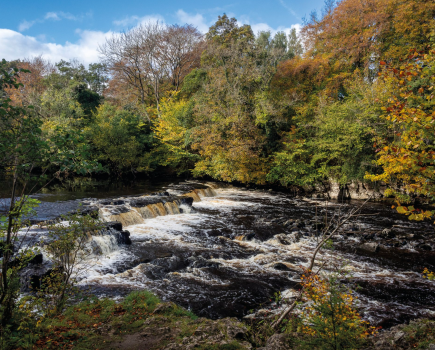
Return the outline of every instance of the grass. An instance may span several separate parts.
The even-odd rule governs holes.
[[[94,298],[80,303],[67,309],[62,315],[56,317],[41,319],[36,323],[22,324],[19,329],[8,334],[7,346],[1,348],[22,349],[95,349],[106,347],[109,342],[120,341],[124,335],[134,333],[144,328],[144,324],[148,319],[153,318],[153,324],[164,324],[169,327],[175,322],[183,328],[184,335],[191,335],[196,327],[188,325],[198,318],[193,313],[172,303],[162,303],[160,299],[150,292],[145,291],[141,292],[134,292],[127,296],[120,304],[108,299],[101,299]]]

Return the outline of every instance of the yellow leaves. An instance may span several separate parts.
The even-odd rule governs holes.
[[[426,268],[424,268],[423,273],[423,278],[427,279],[431,281],[435,280],[435,273],[431,271]]]

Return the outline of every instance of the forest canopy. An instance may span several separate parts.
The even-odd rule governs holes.
[[[50,141],[61,131],[64,135],[80,135],[88,148],[80,162],[95,161],[102,165],[99,171],[114,177],[158,173],[204,176],[223,181],[288,186],[314,186],[332,180],[342,185],[354,181],[385,181],[394,189],[404,185],[409,191],[431,196],[433,192],[433,51],[435,43],[435,3],[430,0],[344,0],[337,3],[328,0],[321,16],[311,13],[300,31],[254,33],[250,25],[240,25],[236,19],[222,14],[204,36],[191,24],[173,25],[148,22],[123,33],[115,33],[98,47],[102,60],[86,67],[76,60],[53,63],[38,57],[5,63],[8,69],[17,68],[19,88],[5,88],[0,93],[25,114],[37,116],[42,137]],[[2,167],[0,171],[7,174],[8,168]],[[42,161],[36,167],[45,167]]]

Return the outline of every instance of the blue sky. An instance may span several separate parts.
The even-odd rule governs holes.
[[[83,0],[67,1],[18,0],[1,7],[0,34],[0,58],[13,59],[30,57],[40,55],[52,61],[76,58],[86,64],[98,61],[97,47],[104,42],[105,38],[117,32],[131,28],[142,22],[158,20],[165,23],[194,24],[201,32],[206,32],[208,27],[216,21],[218,15],[225,13],[238,19],[240,23],[251,25],[256,33],[260,30],[270,30],[274,32],[281,30],[288,31],[293,27],[299,28],[304,16],[308,16],[312,10],[321,11],[324,0],[310,0],[298,1],[294,0],[238,1],[165,1],[133,0],[119,1],[107,0],[87,1]]]

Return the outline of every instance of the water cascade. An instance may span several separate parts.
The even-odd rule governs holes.
[[[87,201],[88,209],[97,211],[108,226],[108,231],[91,237],[98,261],[81,284],[92,287],[97,295],[122,296],[133,290],[142,289],[151,290],[164,299],[173,301],[191,309],[198,315],[215,318],[230,316],[243,317],[269,303],[275,292],[280,291],[284,297],[293,298],[300,280],[301,266],[307,267],[316,242],[319,223],[338,212],[357,206],[360,202],[349,202],[344,207],[338,202],[298,198],[287,194],[218,186],[210,183],[185,182],[168,186],[163,192],[142,196],[121,197],[113,199]],[[435,316],[435,283],[422,278],[423,266],[435,271],[435,244],[432,238],[435,229],[429,224],[410,222],[389,207],[378,203],[371,203],[362,210],[364,215],[345,225],[331,243],[331,248],[320,251],[318,258],[326,274],[344,262],[352,277],[347,283],[354,289],[360,303],[361,314],[374,324],[386,327],[414,318]]]

